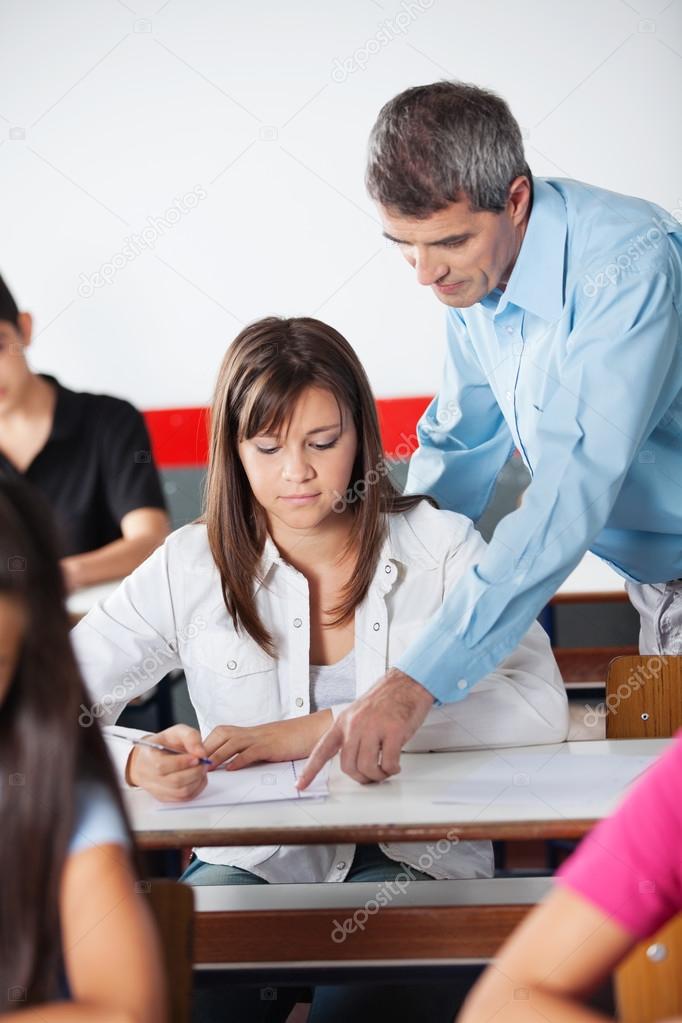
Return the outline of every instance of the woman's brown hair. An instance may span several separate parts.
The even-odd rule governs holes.
[[[238,443],[262,433],[277,433],[289,423],[296,403],[306,388],[315,387],[329,391],[337,401],[342,416],[351,414],[357,434],[357,453],[343,506],[350,509],[353,515],[348,549],[356,552],[356,567],[337,607],[327,610],[332,616],[329,626],[348,621],[368,590],[387,529],[387,515],[408,510],[424,498],[420,495],[404,496],[394,487],[385,462],[375,402],[367,376],[354,350],[341,334],[318,319],[267,317],[244,328],[229,347],[220,368],[212,406],[210,452],[206,489],[205,516],[210,548],[221,578],[224,602],[236,628],[244,629],[262,648],[274,654],[272,638],[259,617],[254,596],[254,585],[266,535],[265,517],[252,492],[239,456]]]
[[[0,479],[0,596],[18,601],[26,620],[17,660],[0,711],[0,875],[3,887],[0,920],[0,1013],[56,998],[61,966],[59,896],[62,874],[76,819],[78,782],[93,782],[106,791],[126,820],[121,798],[99,726],[83,727],[78,722],[79,709],[89,702],[72,650],[64,588],[52,518],[41,494],[20,481]]]

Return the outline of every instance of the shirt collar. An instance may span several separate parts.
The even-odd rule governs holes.
[[[565,245],[567,230],[567,216],[565,203],[561,195],[545,179],[533,177],[533,203],[525,235],[508,283],[504,293],[496,289],[484,298],[481,303],[495,315],[501,314],[509,303],[534,314],[549,323],[557,321],[561,316],[564,302],[565,256]]]
[[[378,579],[382,587],[393,584],[395,576],[388,578],[384,567],[388,560],[405,568],[414,563],[428,569],[436,567],[438,562],[428,550],[409,524],[404,515],[397,514],[388,516],[388,524],[386,534],[380,552],[374,581]],[[255,584],[255,592],[259,589],[274,565],[282,565],[286,564],[269,533],[266,537]]]

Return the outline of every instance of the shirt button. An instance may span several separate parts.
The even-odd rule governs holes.
[[[467,681],[464,679],[460,679],[457,683],[457,688],[461,690],[462,690],[467,688]]]
[[[390,574],[392,570],[392,569],[391,565],[387,564],[386,566],[385,564],[385,572],[388,574]]]
[[[514,331],[512,327],[510,326],[508,326],[505,328],[507,333],[510,335],[514,333]]]
[[[511,391],[507,391],[506,393],[506,397],[507,401],[512,401],[513,395]]]
[[[299,697],[300,698],[297,698],[295,702],[297,707],[301,707],[305,704],[303,698]]]
[[[378,622],[374,622],[373,625],[373,630],[375,631],[379,631],[380,627],[380,623]]]
[[[346,867],[346,863],[345,861],[341,861],[336,864],[336,869],[340,871],[341,870],[342,870]]]
[[[237,662],[234,660],[230,660],[227,664],[227,668],[232,671],[236,669],[237,667]]]
[[[293,620],[293,624],[295,628],[300,628],[302,625],[302,620],[298,617]]]

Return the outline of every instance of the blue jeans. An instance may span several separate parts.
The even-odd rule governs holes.
[[[394,984],[374,983],[335,985],[317,985],[312,991],[312,1002],[308,1023],[361,1023],[389,1019],[394,1023],[414,1023],[417,1019],[432,1023],[451,1023],[462,996],[460,988],[452,982],[398,982]],[[227,985],[223,988],[195,991],[193,1023],[284,1023],[295,1003],[302,1000],[308,992],[290,988],[248,988]],[[358,846],[346,881],[391,881],[407,869],[416,880],[430,880],[428,875],[392,860],[384,854],[378,845]],[[193,885],[216,884],[268,884],[263,879],[239,867],[209,864],[194,858],[179,880]]]

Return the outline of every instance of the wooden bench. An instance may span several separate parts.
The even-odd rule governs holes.
[[[522,918],[549,891],[551,877],[514,879],[412,880],[397,887],[396,882],[194,886],[195,909],[194,961],[198,968],[206,965],[240,968],[270,963],[290,967],[349,964],[369,966],[429,962],[449,963],[459,960],[491,958]],[[379,905],[381,891],[388,904]]]

